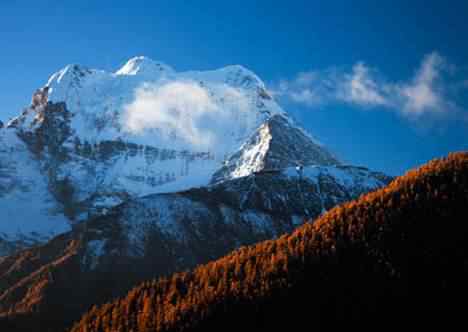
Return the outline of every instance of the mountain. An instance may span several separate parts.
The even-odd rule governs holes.
[[[339,328],[379,329],[392,330],[401,326],[420,328],[440,326],[451,327],[464,321],[464,302],[468,293],[467,279],[468,227],[464,221],[468,210],[468,153],[457,153],[443,159],[433,161],[398,178],[386,187],[334,208],[312,223],[307,223],[288,235],[251,246],[243,247],[223,258],[201,266],[190,272],[177,273],[170,277],[146,282],[133,289],[124,297],[92,309],[72,328],[71,332],[126,331],[180,331],[299,330],[308,327],[320,330]]]
[[[174,193],[221,183],[263,172],[294,172],[293,167],[314,169],[315,182],[327,181],[335,184],[329,198],[326,190],[317,195],[323,208],[332,206],[323,200],[341,202],[385,184],[390,179],[379,173],[344,165],[323,146],[293,122],[276,102],[262,81],[252,72],[241,66],[230,66],[212,71],[177,72],[168,65],[143,57],[134,57],[114,73],[89,68],[79,65],[69,65],[51,76],[46,85],[35,92],[31,104],[20,115],[0,127],[0,213],[6,222],[0,223],[0,256],[14,253],[21,249],[45,243],[57,235],[65,233],[84,221],[108,214],[112,208],[147,195]],[[314,215],[300,212],[295,219]],[[357,173],[360,181],[353,186]],[[297,208],[306,213],[306,206]],[[321,166],[325,173],[317,171]]]

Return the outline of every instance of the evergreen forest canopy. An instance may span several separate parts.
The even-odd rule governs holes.
[[[445,327],[463,319],[463,302],[467,297],[468,226],[466,222],[468,209],[468,153],[453,153],[446,158],[435,160],[398,178],[385,188],[362,196],[358,199],[334,208],[314,222],[305,224],[291,234],[240,249],[222,258],[188,272],[177,273],[168,278],[145,282],[129,292],[127,296],[101,306],[95,306],[74,325],[71,332],[146,331],[180,331],[301,330],[306,326],[315,330],[323,330],[341,326],[378,329],[408,327],[413,324],[419,328],[443,321]]]

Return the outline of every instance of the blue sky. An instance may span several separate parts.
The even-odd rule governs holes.
[[[31,92],[45,83],[49,75],[69,63],[80,63],[90,67],[115,70],[133,56],[142,55],[165,62],[178,70],[218,68],[230,64],[242,64],[257,73],[277,95],[283,105],[301,124],[345,161],[396,174],[451,151],[468,149],[468,44],[465,39],[468,34],[468,1],[326,1],[218,1],[84,1],[35,1],[7,0],[0,3],[1,74],[0,79],[1,96],[0,119],[4,120],[16,114],[29,103]]]

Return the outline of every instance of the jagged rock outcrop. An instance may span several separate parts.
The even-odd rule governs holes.
[[[48,97],[49,87],[47,86],[36,90],[36,91],[33,95],[31,103],[31,106],[34,108],[41,106],[46,105],[48,101]]]
[[[289,118],[279,114],[274,115],[267,119],[241,147],[238,151],[231,156],[225,163],[213,176],[212,183],[244,176],[261,171],[269,171],[280,170],[290,167],[302,167],[310,165],[324,166],[337,165],[341,165],[340,161],[303,130],[293,124]]]

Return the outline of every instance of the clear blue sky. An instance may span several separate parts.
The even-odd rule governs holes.
[[[6,119],[16,114],[29,103],[31,92],[45,83],[49,75],[69,63],[79,63],[95,68],[114,70],[132,56],[143,55],[165,62],[178,70],[197,69],[211,69],[231,64],[242,64],[255,72],[266,82],[274,85],[281,80],[293,80],[299,72],[322,70],[335,67],[348,68],[361,61],[383,73],[386,80],[399,82],[411,80],[425,55],[435,51],[457,67],[457,73],[464,73],[468,65],[468,1],[462,1],[300,1],[295,0],[281,1],[175,1],[106,1],[46,1],[6,0],[0,2],[0,61],[1,71],[0,80],[1,96],[0,119]],[[286,101],[284,106],[307,129],[346,161],[395,174],[451,151],[468,149],[468,124],[456,118],[431,120],[426,126],[424,115],[416,121],[408,119],[398,111],[375,107],[371,110],[345,104],[326,104],[319,107]],[[468,88],[456,93],[458,105],[466,105]],[[468,79],[459,74],[458,81]]]

